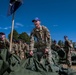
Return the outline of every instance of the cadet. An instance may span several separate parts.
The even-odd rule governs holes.
[[[12,48],[11,53],[14,54],[15,54],[15,40],[13,38],[12,43]]]
[[[21,39],[20,41],[19,39],[18,44],[19,56],[22,60],[23,59],[26,57],[24,57],[24,53],[23,48],[24,50],[23,46],[24,47]]]
[[[38,53],[39,51],[43,53],[43,55],[47,53],[48,55],[48,57],[47,57],[50,64],[53,64],[52,60],[51,47],[51,40],[49,31],[46,27],[41,25],[40,19],[36,17],[34,20],[31,21],[34,23],[35,27],[31,33],[30,38],[30,45],[29,46],[30,54],[33,55],[34,46],[35,42],[34,44],[35,41],[37,46],[36,46]],[[40,58],[38,54],[39,60],[41,62],[42,62],[41,59],[42,58],[41,56]],[[36,40],[34,40],[35,37]]]
[[[65,42],[64,46],[65,45],[64,49],[65,47],[66,57],[66,62],[69,68],[70,67],[71,67],[72,64],[71,59],[71,48],[73,47],[71,42],[68,40],[68,36],[64,36]]]
[[[5,37],[5,33],[1,32],[0,33],[0,49],[9,49],[9,42]]]
[[[51,46],[52,49],[56,51],[60,49],[60,46],[58,45],[56,40],[54,40],[52,45]]]
[[[24,47],[23,50],[25,55],[25,59],[27,57],[26,54],[28,51],[29,53],[29,45],[26,43],[24,43]]]
[[[18,44],[18,41],[17,40],[13,40],[12,49],[13,52],[18,56],[19,56]]]
[[[26,51],[29,51],[29,45],[26,43],[24,43],[24,49],[23,49],[26,54]]]

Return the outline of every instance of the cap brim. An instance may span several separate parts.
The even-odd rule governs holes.
[[[32,20],[32,22],[39,21],[41,20]]]
[[[32,22],[36,21],[37,20],[32,20]]]

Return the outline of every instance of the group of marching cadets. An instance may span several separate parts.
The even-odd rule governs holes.
[[[51,44],[51,48],[55,51],[59,53],[59,51],[62,51],[60,53],[62,53],[58,55],[61,55],[59,56],[63,58],[65,54],[66,58],[66,63],[69,68],[71,67],[72,63],[72,58],[71,60],[72,54],[72,52],[74,49],[72,42],[68,39],[68,36],[64,36],[64,46],[60,47],[62,46],[58,45],[56,40],[54,40],[52,46]]]
[[[29,47],[30,46],[21,40],[17,40],[13,39],[12,42],[12,48],[11,53],[14,54],[15,54],[19,57],[21,58],[19,59],[26,59],[26,52],[29,51],[30,52]],[[73,48],[71,42],[69,41],[67,36],[64,36],[65,42],[64,43],[64,47],[66,54],[66,62],[69,68],[70,67],[71,67],[72,64],[71,59],[71,49]],[[3,49],[8,49],[9,51],[10,44],[8,40],[6,39],[5,34],[6,33],[0,32],[0,50]],[[60,49],[61,47],[58,45],[56,40],[54,40],[52,46],[51,44],[51,48],[55,51]],[[30,54],[30,55],[31,55],[32,54]]]
[[[14,54],[15,54],[21,58],[19,59],[23,59],[26,58],[26,54],[25,56],[26,51],[30,50],[29,49],[29,45],[24,42],[21,40],[17,40],[13,39],[12,42],[12,46],[11,53]],[[0,50],[5,49],[9,50],[10,44],[9,40],[6,39],[5,33],[1,32],[0,33]]]
[[[47,59],[49,64],[53,64],[53,62],[52,57],[53,59],[52,54],[51,45],[52,45],[50,33],[47,27],[43,25],[41,25],[41,23],[40,19],[36,17],[36,18],[32,20],[33,23],[35,27],[32,31],[30,37],[30,44],[29,45],[27,44],[21,40],[12,40],[13,44],[12,42],[12,48],[11,53],[14,54],[15,54],[21,58],[19,59],[23,59],[26,58],[26,53],[26,52],[30,52],[27,54],[27,56],[31,55],[32,57],[34,54],[34,50],[35,44],[36,42],[36,48],[38,53],[41,52],[42,54],[43,55],[37,54],[38,59],[40,63],[43,63],[43,59],[42,58],[45,54],[47,57]],[[70,41],[69,41],[67,36],[64,36],[65,42],[65,47],[66,55],[67,57],[66,58],[67,64],[70,68],[71,66],[71,56],[70,51],[72,47],[72,45]],[[5,49],[7,46],[8,51],[9,49],[10,44],[9,41],[6,40],[5,35],[5,34],[1,32],[0,35],[0,46],[1,44],[0,49]],[[58,48],[60,48],[60,46],[56,44],[56,40],[55,42],[54,40],[55,50]]]

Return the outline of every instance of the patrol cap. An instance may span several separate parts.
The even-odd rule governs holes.
[[[6,38],[5,37],[5,33],[1,32],[0,33],[0,39]]]
[[[64,36],[64,38],[67,38],[69,36]]]
[[[32,22],[36,21],[40,21],[40,20],[37,16],[36,18],[32,20]]]
[[[14,39],[11,40],[14,42],[16,42],[16,40]]]
[[[5,35],[5,33],[1,32],[0,31],[0,35]]]
[[[55,40],[52,42],[56,43],[58,41]]]

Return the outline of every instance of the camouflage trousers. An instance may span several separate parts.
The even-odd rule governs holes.
[[[38,53],[37,55],[38,59],[40,62],[41,63],[45,62],[44,61],[43,57],[46,58],[49,64],[54,64],[52,58],[52,54],[51,49],[48,50],[48,54],[45,54],[44,51],[45,48],[41,48],[39,49],[38,47],[37,52],[42,52],[40,54]]]
[[[71,67],[72,63],[71,58],[71,48],[67,48],[66,50],[65,48],[66,56],[66,62],[68,67]]]

